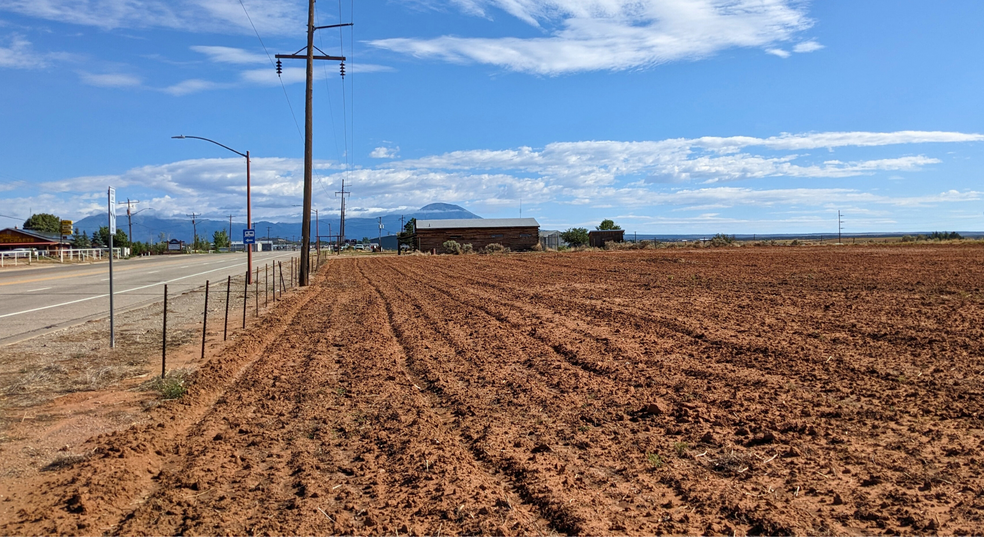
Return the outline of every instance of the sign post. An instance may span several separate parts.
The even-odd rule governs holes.
[[[255,229],[243,229],[243,243],[245,248],[249,249],[249,245],[255,245]]]
[[[109,187],[108,194],[109,244],[109,291],[110,313],[110,347],[115,348],[114,313],[113,278],[113,238],[116,232],[116,214],[115,191],[114,187]]]

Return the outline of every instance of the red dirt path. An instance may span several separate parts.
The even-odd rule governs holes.
[[[817,247],[440,257],[422,256],[339,259],[320,273],[309,292],[288,298],[255,332],[215,357],[199,371],[188,396],[154,409],[145,423],[89,441],[93,457],[28,483],[11,484],[0,505],[0,534],[695,534],[979,534],[984,526],[982,455],[984,251],[981,247],[859,248]]]

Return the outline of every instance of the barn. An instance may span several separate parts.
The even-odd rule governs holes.
[[[539,243],[539,223],[533,218],[514,218],[510,219],[462,219],[416,220],[414,242],[420,251],[436,251],[440,253],[446,253],[443,246],[444,242],[452,240],[462,244],[471,244],[474,249],[478,250],[494,243],[500,244],[514,251],[530,250]]]

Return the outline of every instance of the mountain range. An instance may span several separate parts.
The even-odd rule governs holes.
[[[131,239],[143,242],[159,242],[163,233],[165,240],[175,238],[188,242],[192,241],[195,233],[210,240],[215,231],[232,229],[232,240],[241,241],[245,222],[232,220],[231,226],[229,220],[196,219],[194,226],[191,219],[160,218],[152,215],[137,214],[130,217],[133,233]],[[457,205],[441,203],[432,203],[410,213],[382,215],[382,236],[396,234],[401,228],[401,216],[405,222],[412,218],[423,219],[476,219],[480,217]],[[262,220],[253,223],[258,240],[272,239],[301,240],[301,222],[274,222]],[[379,222],[376,218],[346,218],[345,238],[350,239],[375,238],[380,235]],[[312,217],[311,236],[314,241],[317,226],[323,241],[328,241],[329,234],[337,236],[339,221],[338,217],[320,218],[318,223]],[[74,223],[77,232],[85,232],[90,235],[99,228],[107,225],[107,215],[103,213],[87,217]],[[129,235],[129,228],[125,211],[117,215],[117,227]]]

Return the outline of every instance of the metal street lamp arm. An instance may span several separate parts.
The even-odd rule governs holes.
[[[177,136],[172,136],[172,139],[197,139],[207,141],[224,148],[230,151],[235,153],[241,157],[248,158],[246,154],[240,152],[225,145],[210,139],[194,136],[179,135]]]

